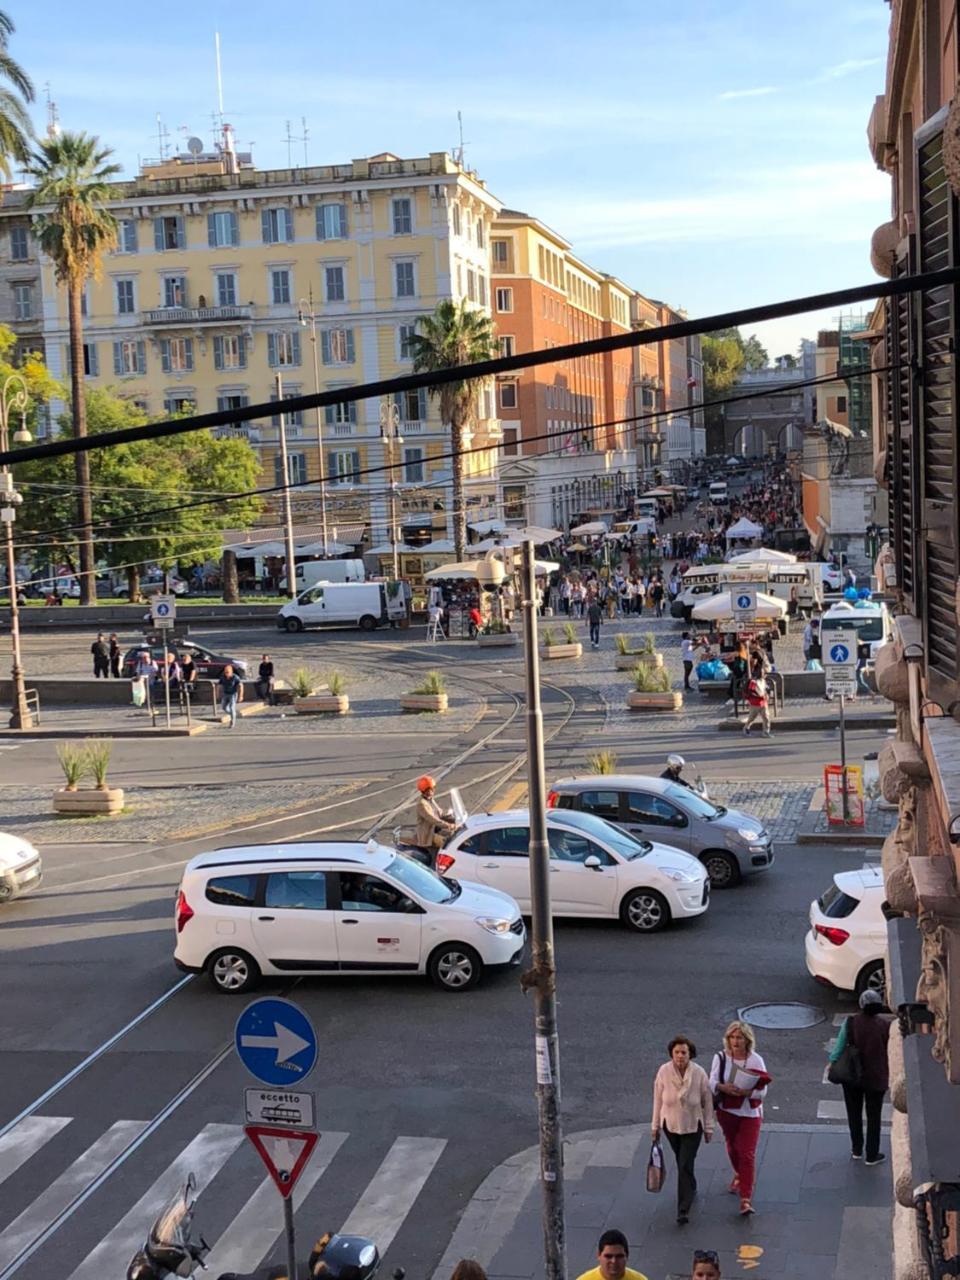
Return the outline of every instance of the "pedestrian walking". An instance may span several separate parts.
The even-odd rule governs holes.
[[[224,668],[218,682],[220,694],[220,703],[222,712],[228,716],[231,729],[235,727],[238,703],[243,701],[243,682],[235,672],[233,666],[228,663]]]
[[[103,632],[98,632],[95,641],[91,644],[90,651],[93,658],[93,673],[95,677],[109,678],[110,670],[110,649]]]
[[[736,653],[729,663],[731,674],[729,690],[730,697],[727,705],[734,705],[735,710],[737,702],[743,697],[743,691],[746,683],[749,678],[749,660],[746,644],[741,642],[738,646]]]
[[[109,639],[109,653],[110,673],[113,678],[120,678],[121,674],[121,665],[122,653],[117,634],[112,632]]]
[[[755,1160],[763,1114],[763,1100],[770,1080],[764,1060],[756,1051],[756,1040],[752,1028],[745,1022],[737,1020],[730,1023],[724,1034],[722,1050],[715,1054],[710,1074],[710,1085],[713,1092],[717,1120],[724,1135],[728,1155],[734,1174],[729,1191],[740,1196],[740,1212],[743,1217],[754,1213],[752,1202],[755,1180]]]
[[[743,734],[749,737],[754,720],[760,719],[763,737],[771,737],[771,730],[769,708],[768,685],[766,678],[761,674],[750,676],[746,685],[745,698],[748,710],[747,720],[743,729]]]
[[[180,663],[180,674],[181,686],[187,697],[192,696],[199,675],[197,666],[189,650],[183,653]]]
[[[600,1236],[597,1254],[597,1265],[579,1276],[576,1280],[646,1280],[642,1273],[628,1267],[629,1245],[624,1233],[616,1229],[609,1229]]]
[[[687,692],[691,689],[690,682],[690,677],[693,671],[695,646],[689,632],[684,631],[681,638],[681,657],[684,675],[684,688]]]
[[[662,618],[663,614],[664,586],[661,579],[658,576],[651,589],[651,595],[655,612],[656,618]]]
[[[856,676],[858,690],[872,697],[873,692],[866,679],[866,670],[871,657],[871,646],[869,642],[858,642],[857,647]]]
[[[258,679],[256,687],[257,695],[263,700],[267,701],[270,706],[274,705],[274,684],[275,680],[274,665],[268,654],[264,653],[258,668]]]
[[[883,1163],[887,1157],[879,1151],[883,1100],[889,1083],[889,1073],[887,1052],[890,1026],[888,1019],[878,1016],[883,1008],[883,999],[877,991],[867,988],[858,999],[860,1012],[845,1019],[830,1058],[831,1064],[836,1064],[842,1056],[859,1064],[852,1071],[859,1081],[841,1082],[851,1141],[851,1159],[858,1160],[865,1156],[865,1165],[872,1166]],[[864,1109],[866,1113],[866,1144],[864,1148]],[[855,1054],[848,1053],[851,1046]]]
[[[603,613],[597,596],[591,596],[587,611],[590,641],[593,648],[598,648],[600,640],[600,629]]]
[[[667,1046],[669,1060],[658,1069],[654,1084],[653,1116],[651,1126],[653,1140],[658,1141],[662,1130],[674,1153],[677,1165],[677,1222],[682,1225],[687,1223],[697,1189],[695,1162],[701,1141],[710,1142],[714,1131],[714,1108],[707,1072],[693,1060],[696,1056],[696,1047],[689,1038],[678,1034]]]

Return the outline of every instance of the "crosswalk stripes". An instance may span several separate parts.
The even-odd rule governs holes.
[[[376,1240],[382,1255],[393,1240],[446,1145],[446,1139],[398,1137],[363,1195],[352,1211],[342,1229],[344,1233],[361,1235]]]
[[[24,1119],[0,1139],[0,1184],[13,1174],[63,1128],[71,1122],[69,1117],[28,1116]]]

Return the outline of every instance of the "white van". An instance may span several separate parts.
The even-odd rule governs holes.
[[[385,583],[326,583],[317,584],[307,589],[295,600],[283,606],[277,618],[278,627],[289,632],[296,632],[312,627],[335,624],[358,626],[365,630],[372,630],[388,620]]]
[[[640,497],[634,500],[634,513],[636,517],[645,517],[657,521],[659,513],[659,501],[655,498]]]
[[[296,565],[295,584],[298,593],[307,587],[320,582],[340,583],[349,582],[363,582],[367,578],[363,559],[332,559],[307,561]],[[281,591],[287,590],[287,581],[284,575],[279,585]]]
[[[689,622],[693,607],[720,590],[720,565],[705,565],[691,568],[683,577],[681,591],[671,605],[671,616],[680,617]]]
[[[650,532],[656,533],[656,518],[643,516],[639,518],[618,522],[613,527],[611,535],[617,538],[646,536]]]
[[[709,498],[712,503],[717,504],[727,503],[728,497],[728,486],[726,481],[715,481],[710,483],[708,493]]]
[[[843,601],[834,605],[824,614],[821,621],[821,634],[827,630],[848,629],[856,631],[858,642],[870,644],[870,664],[875,661],[879,647],[893,637],[892,619],[885,604],[881,602],[866,601],[856,605]]]

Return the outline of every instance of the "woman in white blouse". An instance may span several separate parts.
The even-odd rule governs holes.
[[[687,1224],[697,1185],[694,1170],[696,1156],[702,1139],[709,1143],[714,1132],[714,1108],[707,1073],[691,1059],[696,1058],[696,1046],[686,1037],[681,1035],[673,1038],[667,1047],[669,1060],[660,1067],[655,1078],[652,1129],[653,1140],[659,1140],[661,1128],[675,1155],[678,1173],[677,1220],[679,1224]]]
[[[753,1213],[752,1198],[755,1181],[755,1159],[763,1113],[762,1101],[770,1081],[763,1058],[756,1052],[756,1040],[752,1029],[746,1022],[734,1021],[726,1029],[723,1039],[724,1048],[714,1056],[709,1082],[717,1105],[717,1118],[724,1135],[728,1154],[734,1174],[729,1190],[740,1197],[740,1214],[745,1216]]]

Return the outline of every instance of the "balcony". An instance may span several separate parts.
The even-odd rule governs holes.
[[[206,325],[221,325],[225,323],[238,323],[250,321],[253,315],[253,308],[249,305],[229,306],[179,307],[163,307],[144,312],[144,325],[151,326],[191,327]]]

